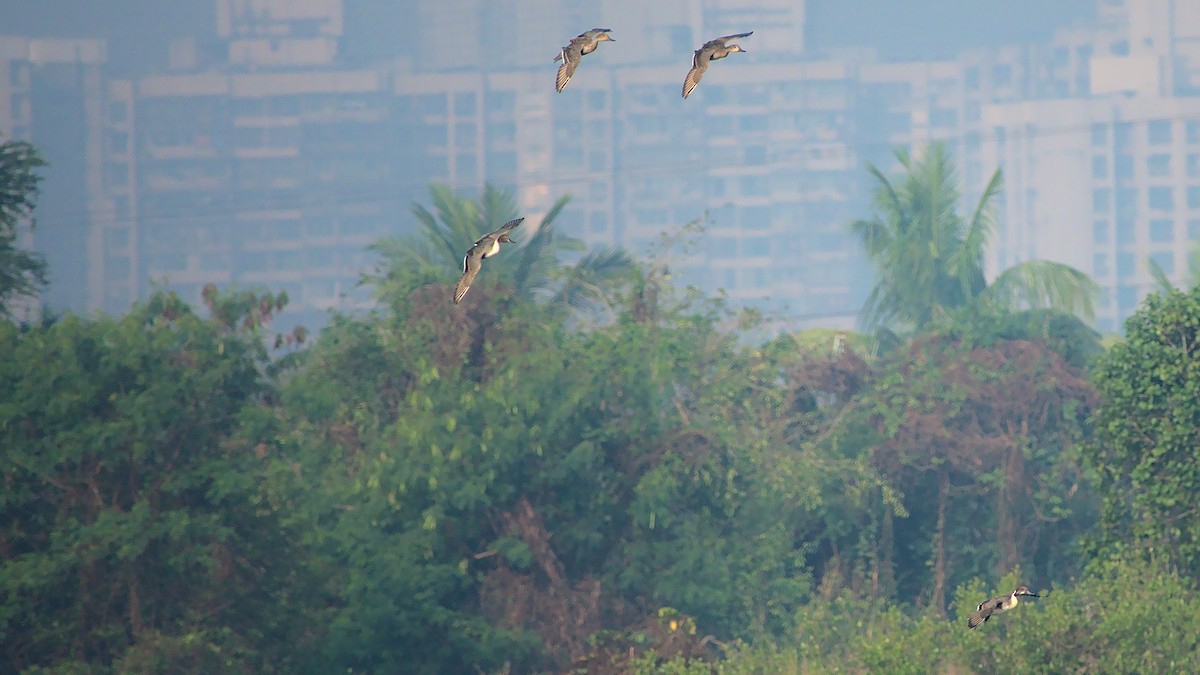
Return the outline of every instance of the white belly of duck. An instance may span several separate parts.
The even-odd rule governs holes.
[[[499,240],[493,241],[492,247],[488,251],[483,254],[482,258],[487,258],[492,256],[498,253],[500,249],[500,244]]]

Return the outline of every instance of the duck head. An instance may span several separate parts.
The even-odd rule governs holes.
[[[1040,597],[1039,595],[1032,592],[1025,586],[1019,586],[1014,593],[1015,596],[1030,597]]]

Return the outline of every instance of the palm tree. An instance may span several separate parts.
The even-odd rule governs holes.
[[[493,280],[504,279],[514,287],[516,292],[546,300],[553,304],[579,310],[590,309],[605,302],[605,288],[631,279],[638,266],[623,249],[599,248],[583,254],[573,265],[563,265],[560,255],[584,251],[584,244],[576,238],[561,235],[556,231],[555,220],[569,201],[565,194],[555,202],[535,227],[528,221],[512,234],[520,247],[489,259],[485,272],[476,283],[483,285]],[[434,184],[430,189],[434,211],[415,203],[412,211],[420,226],[416,234],[408,237],[384,239],[371,247],[384,257],[384,272],[369,280],[384,287],[397,282],[407,285],[415,278],[425,281],[449,281],[460,272],[464,253],[482,234],[519,215],[511,193],[486,184],[478,201],[458,196],[449,186]]]
[[[895,184],[878,167],[868,164],[868,170],[877,182],[873,197],[875,216],[851,223],[850,227],[875,265],[878,279],[865,304],[863,322],[869,326],[917,329],[947,315],[950,310],[972,306],[1012,310],[1027,307],[1045,307],[1092,317],[1098,287],[1086,274],[1068,265],[1042,260],[1027,261],[1004,270],[989,286],[984,275],[984,251],[996,225],[994,203],[1002,191],[1002,172],[997,168],[967,219],[956,211],[960,196],[958,173],[942,142],[933,144],[916,159],[904,148],[894,152],[905,173]]]

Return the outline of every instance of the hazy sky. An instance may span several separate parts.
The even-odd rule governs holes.
[[[916,59],[946,57],[966,48],[1044,41],[1055,28],[1093,16],[1096,0],[1005,0],[1000,2],[979,0],[808,0],[807,42],[814,51],[835,47],[874,46],[885,59]],[[213,34],[214,0],[10,0],[5,9],[0,34],[57,36],[112,37],[117,67],[133,66],[164,45],[169,36]],[[399,49],[397,32],[404,26],[405,9],[420,1],[455,2],[451,0],[349,0],[346,4],[346,30],[360,43],[349,47],[347,56],[365,59],[386,58]]]
[[[848,46],[870,46],[878,48],[882,57],[892,59],[923,59],[947,57],[967,48],[1045,41],[1056,28],[1094,17],[1095,0],[808,0],[806,35],[809,47],[815,49]]]

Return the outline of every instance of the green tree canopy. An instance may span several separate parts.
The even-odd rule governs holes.
[[[120,319],[67,317],[51,325],[24,330],[0,323],[0,530],[0,671],[16,672],[39,665],[93,673],[111,667],[120,672],[263,672],[296,664],[302,639],[292,631],[301,617],[284,588],[301,581],[289,537],[263,502],[257,486],[264,469],[260,445],[272,426],[260,403],[270,393],[262,378],[264,351],[258,330],[231,328],[242,323],[231,315],[229,324],[197,316],[173,294],[159,293]]]
[[[1104,516],[1097,541],[1098,547],[1130,547],[1164,556],[1182,566],[1194,577],[1200,578],[1200,464],[1197,460],[1200,435],[1200,286],[1185,293],[1177,290],[1151,294],[1140,309],[1125,322],[1126,338],[1110,348],[1095,378],[1104,402],[1094,420],[1096,438],[1086,457],[1100,478],[1099,488],[1104,497]]]

